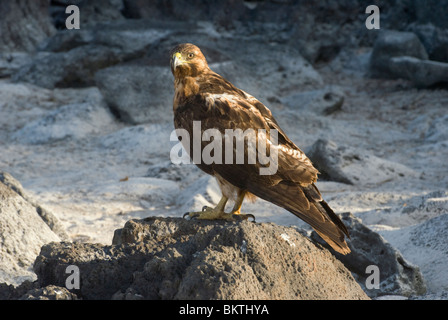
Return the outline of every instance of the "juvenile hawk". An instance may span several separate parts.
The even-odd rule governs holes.
[[[171,52],[171,70],[174,76],[174,84],[175,90],[173,104],[175,129],[185,129],[193,137],[194,122],[200,123],[201,134],[208,129],[218,130],[226,139],[226,129],[241,129],[244,133],[247,129],[260,130],[267,133],[263,136],[247,137],[247,143],[257,147],[257,141],[264,137],[266,144],[273,148],[274,144],[270,139],[272,132],[277,131],[277,140],[275,144],[277,152],[277,170],[271,174],[261,176],[259,168],[266,167],[266,163],[247,161],[247,153],[244,163],[233,162],[229,164],[224,161],[210,164],[199,161],[194,162],[200,169],[216,178],[223,196],[215,208],[206,208],[201,211],[188,214],[199,219],[225,219],[229,220],[246,219],[251,215],[240,214],[240,208],[245,197],[252,199],[259,197],[286,209],[309,224],[334,250],[347,255],[350,251],[344,238],[349,236],[346,226],[323,199],[315,184],[318,171],[302,151],[291,141],[280,127],[267,107],[251,95],[239,89],[209,68],[203,53],[196,45],[186,43],[176,46]],[[183,139],[182,144],[193,160],[194,143]],[[235,205],[229,214],[224,211],[228,199],[235,201]],[[201,153],[210,141],[201,141],[199,145]],[[243,152],[249,153],[246,145]]]

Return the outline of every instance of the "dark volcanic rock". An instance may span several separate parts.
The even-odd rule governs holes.
[[[345,267],[327,251],[316,245],[295,229],[271,224],[257,224],[250,222],[231,223],[210,221],[189,221],[177,218],[161,218],[152,217],[141,220],[129,220],[124,228],[116,231],[112,245],[69,243],[54,243],[44,246],[34,265],[40,286],[64,286],[67,276],[65,272],[68,265],[78,266],[80,271],[80,290],[71,290],[83,299],[139,299],[366,299],[367,297]]]
[[[22,296],[21,296],[19,300],[78,300],[77,296],[64,287],[60,287],[52,285],[46,287],[33,289],[28,291]]]
[[[351,239],[347,241],[352,253],[346,256],[337,253],[321,240],[313,230],[312,239],[316,240],[335,254],[353,274],[361,286],[370,297],[375,297],[385,295],[400,295],[404,296],[421,295],[426,292],[426,286],[423,277],[418,266],[416,266],[405,260],[399,251],[393,247],[379,234],[371,230],[362,223],[360,219],[355,217],[350,213],[342,213],[342,219],[349,231]],[[369,266],[374,266],[378,268],[379,272],[379,288],[367,288],[366,284],[371,273],[368,269]]]

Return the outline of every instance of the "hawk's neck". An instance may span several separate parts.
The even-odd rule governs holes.
[[[176,111],[177,107],[184,104],[186,100],[190,97],[199,93],[199,85],[196,78],[190,77],[183,77],[181,78],[176,78],[174,83],[175,91],[173,103],[173,110]]]

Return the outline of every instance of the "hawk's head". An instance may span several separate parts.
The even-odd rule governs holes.
[[[208,65],[206,60],[200,49],[196,46],[192,44],[188,43],[178,45],[170,51],[170,55],[171,59],[170,62],[172,74],[176,77],[184,77],[189,76],[194,77],[198,75],[208,68]]]

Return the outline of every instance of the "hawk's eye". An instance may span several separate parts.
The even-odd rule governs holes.
[[[192,59],[194,57],[194,53],[189,53],[188,56],[189,59]]]

